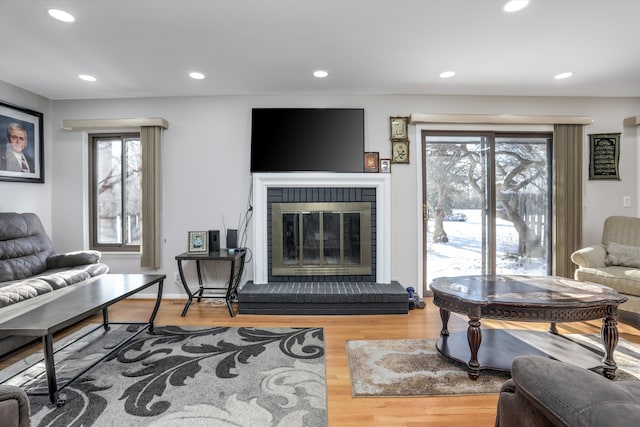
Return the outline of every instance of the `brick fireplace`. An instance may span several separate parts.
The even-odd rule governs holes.
[[[254,280],[246,283],[239,292],[239,312],[247,314],[329,314],[406,313],[408,305],[407,293],[399,283],[391,281],[391,212],[390,175],[365,173],[301,173],[262,173],[253,175],[253,188]],[[273,212],[282,217],[292,230],[300,230],[294,239],[295,250],[273,265],[273,251],[283,252],[283,236],[279,233],[275,245],[272,236]],[[314,230],[306,234],[318,234],[318,247],[308,248],[307,239],[302,238],[306,230]],[[360,227],[357,238],[347,228]],[[287,273],[287,263],[296,264]],[[339,233],[341,238],[327,237]],[[305,264],[301,258],[312,259]]]
[[[355,280],[382,283],[390,283],[390,174],[330,173],[283,173],[281,174],[254,174],[253,180],[254,238],[254,282],[259,285],[282,280],[274,279],[271,266],[272,258],[270,252],[273,246],[271,230],[271,207],[273,203],[289,202],[293,203],[308,202],[316,203],[329,202],[340,202],[347,203],[368,202],[373,206],[371,226],[373,231],[372,250],[374,260],[370,274],[361,275]],[[296,278],[295,281],[324,281],[321,277]],[[339,275],[331,275],[328,281],[341,281]],[[354,276],[348,273],[344,276]]]

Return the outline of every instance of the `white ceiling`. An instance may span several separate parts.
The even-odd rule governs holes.
[[[431,94],[640,97],[640,0],[531,0],[529,7],[512,15],[500,11],[504,0],[0,0],[0,80],[52,99],[71,99],[251,94]],[[76,23],[67,24],[53,20],[47,15],[47,7],[58,7],[75,15]],[[195,69],[206,74],[206,80],[191,80],[187,74]],[[315,69],[327,69],[329,77],[318,80],[311,75]],[[97,76],[98,82],[88,83],[76,78],[82,73]],[[575,73],[571,79],[554,80],[554,74],[567,71]],[[440,71],[456,70],[454,79],[439,79]]]

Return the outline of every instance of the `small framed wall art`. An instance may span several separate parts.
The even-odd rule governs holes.
[[[620,143],[620,133],[609,133],[607,134],[589,134],[590,140],[589,175],[589,180],[620,180],[619,171]]]
[[[390,117],[390,130],[391,140],[404,140],[408,139],[408,125],[409,117],[403,117],[397,116],[395,117]]]
[[[380,172],[383,173],[390,173],[391,171],[391,159],[380,159]]]
[[[371,172],[375,173],[379,172],[379,153],[377,152],[365,152],[365,172]]]
[[[188,231],[188,253],[209,253],[209,231]]]
[[[409,140],[393,140],[392,143],[392,157],[391,162],[401,164],[409,164]]]

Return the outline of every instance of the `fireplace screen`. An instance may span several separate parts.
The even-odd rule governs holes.
[[[272,275],[277,276],[300,275],[304,276],[319,275],[356,275],[371,274],[371,204],[359,202],[333,202],[329,203],[272,203]]]

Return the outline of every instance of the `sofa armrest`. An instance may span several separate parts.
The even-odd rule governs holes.
[[[640,418],[640,381],[612,381],[598,374],[574,365],[539,356],[520,356],[512,362],[511,372],[516,392],[520,394],[548,420],[554,425],[589,426],[635,426]]]
[[[47,258],[47,268],[50,269],[72,267],[81,265],[94,264],[99,262],[101,258],[101,254],[99,251],[90,250],[86,251],[79,251],[60,254],[53,254]]]
[[[30,420],[30,404],[26,393],[21,389],[15,386],[9,385],[0,385],[0,419],[7,423],[7,425],[16,425],[19,427],[27,427],[31,425]]]
[[[580,249],[572,253],[571,258],[572,262],[582,268],[598,268],[605,267],[606,250],[603,244],[598,244]]]

